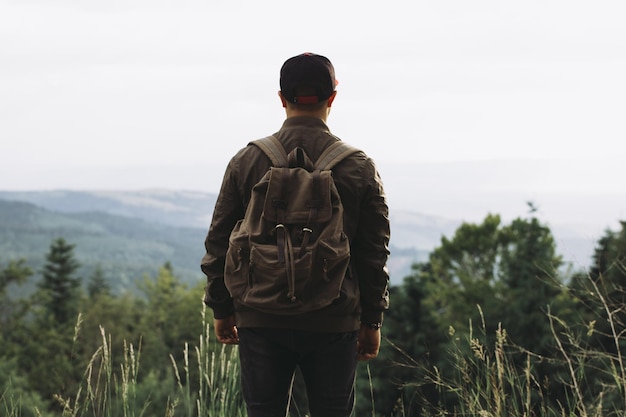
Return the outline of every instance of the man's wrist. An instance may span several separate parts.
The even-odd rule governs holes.
[[[381,322],[378,322],[374,323],[362,323],[362,325],[372,330],[378,330],[382,327],[382,323]]]

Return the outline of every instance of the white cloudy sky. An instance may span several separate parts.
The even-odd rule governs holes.
[[[526,215],[525,201],[534,200],[547,220],[607,226],[626,216],[625,170],[622,163],[626,155],[626,1],[535,0],[321,1],[307,2],[265,0],[0,0],[0,190],[169,188],[216,192],[229,157],[249,140],[274,132],[285,116],[277,97],[279,67],[286,58],[308,50],[329,56],[336,68],[340,91],[328,123],[336,135],[368,152],[379,164],[392,206],[427,213],[476,220],[490,211],[508,216]]]

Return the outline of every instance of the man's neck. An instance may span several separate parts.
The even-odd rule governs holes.
[[[303,116],[312,117],[320,119],[326,123],[329,113],[329,108],[323,108],[318,111],[304,111],[287,107],[285,110],[287,118]]]

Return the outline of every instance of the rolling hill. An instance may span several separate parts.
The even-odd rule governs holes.
[[[136,282],[146,274],[153,275],[167,262],[171,263],[176,274],[185,282],[194,283],[204,279],[198,265],[203,254],[202,247],[205,231],[198,228],[169,226],[137,218],[92,211],[73,213],[56,212],[25,202],[0,200],[0,265],[10,260],[24,258],[35,272],[40,271],[45,262],[45,256],[52,241],[61,237],[75,246],[75,255],[81,266],[79,274],[85,281],[98,266],[110,282],[112,288],[117,291],[133,288]]]

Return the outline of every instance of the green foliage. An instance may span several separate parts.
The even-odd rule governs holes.
[[[28,266],[25,259],[20,259],[18,260],[10,260],[6,267],[0,268],[0,297],[4,298],[6,295],[6,290],[9,285],[14,284],[22,284],[28,277],[32,275],[32,270]]]
[[[557,331],[567,335],[562,342],[561,353],[572,363],[571,367],[576,373],[584,376],[579,385],[579,402],[586,404],[596,403],[598,409],[606,413],[612,409],[626,410],[626,375],[624,357],[626,350],[626,341],[623,336],[626,325],[626,312],[623,308],[626,304],[626,222],[621,222],[621,231],[607,231],[598,242],[594,258],[594,263],[586,276],[582,274],[575,276],[568,290],[572,300],[567,319],[571,320],[576,319],[581,323],[579,327],[571,329],[564,326],[560,320],[554,320]]]
[[[0,352],[8,352],[13,346],[7,346],[4,342],[14,331],[19,322],[19,318],[25,309],[24,303],[11,299],[7,293],[7,288],[12,285],[19,285],[26,281],[28,277],[32,275],[32,271],[26,264],[26,260],[22,259],[16,261],[11,259],[5,267],[0,266]]]
[[[615,296],[618,296],[619,289],[626,287],[626,221],[621,222],[621,231],[615,231],[607,230],[604,236],[599,240],[593,260],[594,261],[589,274],[597,281],[601,279],[608,291]],[[621,300],[626,301],[626,295],[622,295]]]
[[[0,415],[10,417],[41,417],[47,415],[46,411],[48,406],[41,398],[37,392],[32,390],[26,378],[20,372],[19,367],[15,358],[2,357],[0,360]]]
[[[76,383],[85,364],[74,350],[74,333],[69,326],[58,327],[48,316],[42,319],[35,320],[23,324],[13,337],[13,342],[20,347],[14,350],[18,365],[21,372],[28,377],[30,387],[41,395],[45,401],[51,401],[54,395],[71,393],[76,387]]]
[[[428,297],[424,300],[425,306],[430,311],[437,312],[436,318],[439,329],[446,329],[452,323],[462,323],[469,317],[478,322],[475,306],[481,304],[486,311],[497,310],[490,305],[498,299],[501,288],[496,275],[500,244],[499,240],[500,224],[500,216],[488,215],[482,224],[464,224],[459,227],[451,241],[443,236],[441,245],[432,252],[429,258],[428,265],[422,268],[419,280],[427,286]]]
[[[30,302],[23,304],[29,308],[20,316],[20,320],[12,323],[10,334],[5,334],[6,351],[15,358],[20,371],[27,376],[30,387],[40,394],[44,400],[49,401],[53,394],[70,392],[75,388],[77,374],[84,365],[74,350],[75,339],[73,330],[78,312],[80,297],[80,279],[74,275],[78,265],[73,255],[74,246],[69,244],[63,239],[56,239],[51,243],[47,258],[46,268],[42,271],[43,278],[39,285],[39,290]]]
[[[498,216],[487,216],[481,224],[463,224],[451,238],[444,238],[425,263],[418,264],[400,286],[391,288],[392,308],[386,316],[380,358],[358,367],[356,415],[389,416],[537,416],[617,416],[626,413],[626,367],[624,363],[626,316],[624,312],[626,280],[626,222],[618,232],[608,231],[599,241],[591,271],[567,279],[558,272],[562,264],[549,229],[534,217],[503,224]],[[74,316],[61,327],[50,297],[14,300],[9,314],[5,310],[0,342],[0,414],[12,417],[33,415],[126,417],[133,416],[245,416],[238,386],[239,371],[235,348],[215,344],[207,324],[211,319],[202,305],[202,282],[189,287],[167,262],[154,273],[144,273],[136,291],[121,293],[107,290],[110,275],[104,267],[90,276],[89,294],[72,293],[73,284],[54,286],[50,278],[75,277],[74,245],[53,240],[48,256],[48,281],[42,280],[42,292],[70,288],[69,297],[78,294]],[[19,286],[29,271],[26,261],[15,261],[0,269],[4,283]]]
[[[561,258],[556,254],[555,243],[548,227],[542,224],[534,217],[527,219],[518,218],[508,225],[503,225],[498,215],[488,215],[481,224],[462,224],[451,238],[443,237],[440,246],[434,249],[426,263],[415,265],[413,274],[405,279],[402,287],[392,290],[393,309],[387,314],[385,327],[389,345],[382,353],[394,368],[373,369],[374,375],[399,379],[422,381],[416,386],[406,387],[399,393],[405,398],[426,398],[429,403],[441,402],[450,407],[454,406],[456,398],[440,394],[440,388],[425,370],[429,366],[437,369],[438,378],[453,378],[455,368],[451,365],[449,353],[465,349],[464,355],[472,355],[471,347],[457,342],[470,336],[475,325],[480,325],[485,335],[484,345],[495,345],[499,329],[505,328],[508,341],[523,344],[523,349],[509,350],[510,360],[517,366],[524,367],[528,356],[522,352],[533,351],[532,366],[537,369],[539,378],[553,370],[539,358],[554,348],[546,313],[548,306],[554,304],[562,292],[558,269],[562,263]],[[381,410],[390,410],[395,404],[388,399]],[[404,408],[415,411],[419,405],[415,401]]]
[[[535,363],[538,355],[531,351],[524,351],[524,361],[518,361],[519,351],[517,345],[511,343],[506,330],[500,327],[496,330],[494,339],[486,334],[484,324],[480,325],[478,335],[472,325],[468,334],[457,334],[452,327],[449,334],[451,346],[447,353],[449,373],[429,364],[418,364],[415,369],[424,382],[420,384],[416,378],[416,388],[429,384],[436,388],[437,396],[426,396],[419,392],[419,416],[518,416],[555,417],[559,416],[608,417],[623,416],[626,412],[626,374],[623,351],[626,341],[623,330],[626,324],[616,319],[620,308],[601,287],[595,286],[590,278],[589,284],[595,291],[592,295],[600,307],[594,310],[598,319],[603,319],[612,324],[610,333],[603,335],[621,347],[617,354],[598,349],[592,344],[595,334],[595,321],[584,323],[567,320],[548,309],[545,319],[554,348],[552,352],[541,357],[542,361],[552,364],[554,372],[546,375]],[[568,320],[574,319],[566,313]]]
[[[75,318],[78,312],[78,303],[80,296],[80,291],[81,279],[75,276],[77,270],[79,265],[75,258],[74,251],[75,245],[69,244],[62,238],[58,238],[52,242],[50,249],[46,257],[47,262],[42,272],[43,280],[38,284],[41,292],[37,295],[44,308],[46,313],[50,314],[53,322],[59,325],[63,325],[68,323]]]
[[[12,342],[21,346],[13,351],[13,358],[0,368],[7,380],[0,379],[0,404],[8,417],[31,415],[31,411],[45,417],[50,413],[63,416],[94,415],[112,417],[149,416],[156,415],[179,416],[245,416],[245,411],[239,391],[237,349],[223,346],[221,350],[216,350],[216,342],[211,339],[207,320],[211,320],[202,302],[203,291],[200,285],[188,290],[174,274],[170,264],[165,264],[156,277],[145,276],[141,286],[145,296],[140,298],[130,293],[117,297],[101,292],[82,299],[81,312],[73,329],[56,326],[50,314],[34,315],[22,323],[19,333],[12,334]],[[114,330],[117,337],[105,333],[103,324]],[[29,378],[15,377],[19,371]]]
[[[558,271],[562,264],[561,257],[556,255],[555,243],[548,227],[544,226],[535,217],[528,220],[516,219],[502,231],[502,248],[499,266],[499,278],[505,288],[502,295],[501,312],[496,318],[506,328],[513,340],[524,345],[541,355],[548,353],[553,347],[548,326],[545,318],[548,306],[552,304],[561,291]]]
[[[87,289],[89,297],[93,299],[102,296],[107,296],[111,294],[111,290],[110,285],[105,276],[105,273],[100,265],[96,265],[95,269],[90,277],[88,282]]]
[[[142,351],[131,344],[124,342],[122,359],[118,364],[114,358],[119,355],[113,354],[111,334],[106,334],[104,328],[100,327],[101,343],[90,359],[79,388],[73,396],[55,396],[63,417],[90,415],[109,417],[134,417],[160,415],[170,416],[245,417],[245,409],[238,386],[239,382],[239,372],[236,348],[223,345],[217,352],[209,347],[214,344],[210,340],[210,328],[204,319],[206,311],[203,307],[202,312],[204,332],[200,336],[199,343],[192,348],[185,344],[182,356],[184,360],[182,368],[172,356],[166,373],[158,372],[157,368],[148,368],[144,377],[140,377],[140,369],[144,369]]]
[[[112,336],[108,342],[108,346],[111,351],[111,357],[112,363],[119,364],[123,363],[124,343],[140,347],[142,340],[142,333],[149,329],[143,329],[140,323],[147,307],[131,294],[125,294],[120,296],[100,295],[95,298],[90,298],[83,300],[80,330],[77,335],[75,346],[75,352],[85,364],[91,360],[91,355],[99,349],[103,342],[101,328],[110,329]]]
[[[142,329],[146,329],[142,334],[142,340],[144,361],[151,365],[169,361],[169,355],[173,352],[181,352],[181,345],[197,343],[198,335],[202,334],[202,320],[198,307],[202,302],[204,292],[202,285],[197,285],[191,290],[174,275],[171,265],[166,263],[159,271],[155,279],[145,276],[139,286],[146,299],[140,303],[145,304],[139,322]],[[177,353],[176,360],[181,360],[181,353]]]

